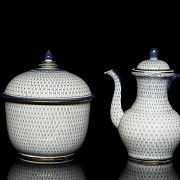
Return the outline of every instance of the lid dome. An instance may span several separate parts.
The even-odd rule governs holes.
[[[174,71],[170,69],[169,65],[168,65],[165,61],[158,59],[158,50],[156,48],[152,48],[149,53],[149,59],[145,60],[141,62],[137,65],[137,68],[132,69],[132,74],[140,76],[146,76],[157,77],[155,76],[162,77],[167,77],[172,76]]]
[[[139,63],[137,67],[137,69],[146,70],[158,70],[156,71],[163,70],[170,70],[170,67],[169,66],[165,61],[161,60],[158,59],[158,50],[156,48],[152,48],[149,53],[149,57],[151,57],[147,60],[145,60]]]
[[[76,75],[64,70],[58,68],[58,65],[52,59],[52,55],[50,51],[48,51],[45,56],[45,60],[39,64],[40,68],[33,69],[18,75],[11,80],[8,84],[2,96],[10,100],[21,100],[44,101],[54,101],[61,102],[81,100],[86,100],[94,98],[91,93],[90,89],[84,80]]]

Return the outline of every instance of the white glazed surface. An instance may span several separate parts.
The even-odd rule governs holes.
[[[58,156],[71,154],[78,150],[84,141],[87,132],[89,120],[90,106],[90,102],[77,104],[59,105],[51,105],[29,104],[17,103],[9,102],[5,102],[6,117],[8,133],[12,144],[19,152],[26,155],[47,156],[53,157]]]
[[[168,101],[167,92],[166,88],[169,79],[154,78],[140,77],[136,77],[138,89],[137,94],[136,100],[130,109],[125,112],[118,127],[119,133],[128,151],[129,156],[139,159],[157,159],[159,160],[172,158],[174,150],[178,145],[180,141],[180,116],[172,108]]]
[[[157,71],[162,70],[169,70],[170,68],[168,64],[162,60],[157,59],[155,60],[151,60],[147,59],[149,60],[145,60],[139,63],[137,67],[137,69],[146,70],[159,70]]]
[[[48,99],[55,98],[66,98],[83,97],[90,96],[91,94],[90,90],[85,81],[76,75],[64,70],[31,70],[18,75],[11,80],[8,84],[5,90],[4,94],[14,96],[12,97],[37,98],[50,98]]]
[[[52,164],[54,165],[46,164],[39,164],[29,163],[18,161],[12,165],[8,173],[7,180],[64,180],[84,180],[86,179],[85,174],[82,167],[77,163],[76,162],[72,162],[59,164]]]

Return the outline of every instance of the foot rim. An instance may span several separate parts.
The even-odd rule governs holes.
[[[75,159],[75,153],[69,155],[57,156],[39,156],[29,155],[21,153],[19,153],[19,159],[20,159],[27,162],[43,163],[52,163],[67,162],[71,161]]]
[[[129,156],[128,155],[128,159],[131,161],[142,164],[155,165],[162,164],[166,164],[172,162],[172,158],[158,159],[142,159]]]

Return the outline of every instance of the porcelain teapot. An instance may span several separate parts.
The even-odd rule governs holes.
[[[118,129],[119,134],[128,152],[128,157],[132,160],[140,162],[160,162],[168,162],[172,160],[173,154],[176,148],[180,142],[180,117],[178,113],[172,108],[168,100],[168,93],[167,88],[169,88],[171,84],[176,77],[180,77],[180,74],[175,74],[173,70],[171,70],[169,66],[165,61],[158,59],[158,51],[156,48],[152,48],[149,54],[150,58],[139,63],[137,68],[132,69],[132,73],[135,77],[137,82],[137,94],[136,99],[131,108],[123,112],[121,104],[121,83],[120,78],[117,72],[113,69],[106,72],[105,73],[113,78],[115,86],[114,92],[112,100],[110,113],[111,119],[113,123]]]

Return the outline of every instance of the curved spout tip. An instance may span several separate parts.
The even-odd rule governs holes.
[[[104,74],[106,74],[110,76],[115,80],[116,78],[117,76],[117,78],[121,83],[121,79],[118,72],[116,70],[112,69],[111,69],[108,71],[104,72]]]
[[[112,68],[111,70],[105,71],[104,74],[110,74],[113,70]]]

